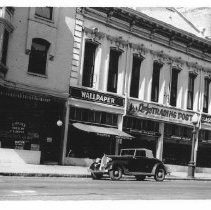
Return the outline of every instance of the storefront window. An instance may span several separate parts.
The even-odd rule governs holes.
[[[71,107],[70,110],[70,120],[77,121],[79,121],[89,123],[99,124],[110,125],[116,127],[117,127],[117,121],[118,115],[116,114],[109,113],[97,111],[87,110],[89,109],[84,109],[73,107]]]
[[[26,93],[14,92],[14,95],[10,94],[10,97],[6,96],[0,96],[0,146],[1,148],[22,150],[26,150],[41,151],[41,161],[58,161],[60,150],[58,149],[61,143],[61,135],[60,130],[56,124],[58,118],[58,114],[62,110],[63,106],[58,103],[47,102],[43,102],[44,98],[40,96],[31,95],[29,100],[23,99],[17,99],[15,93],[20,97],[27,98],[25,97],[29,96],[24,94]],[[36,98],[38,100],[32,100],[32,97]]]
[[[199,140],[197,156],[197,167],[204,167],[211,168],[211,131],[207,130],[200,130],[199,135]]]
[[[154,121],[149,120],[145,120],[132,117],[125,117],[124,119],[123,126],[125,130],[130,129],[138,131],[148,131],[158,133],[159,131],[159,123]]]
[[[100,127],[105,126],[107,127],[110,126],[117,128],[117,123],[118,115],[110,113],[91,110],[78,108],[76,107],[71,107],[70,110],[70,129],[69,129],[67,146],[66,155],[67,157],[88,158],[95,158],[100,157],[104,154],[114,154],[116,141],[115,137],[111,136],[102,136],[95,133],[82,131],[75,128],[72,124],[77,122],[99,125]]]
[[[183,165],[187,165],[190,160],[191,149],[192,129],[192,128],[173,124],[169,124],[165,123],[164,132],[164,137],[163,156],[164,162],[168,164]]]

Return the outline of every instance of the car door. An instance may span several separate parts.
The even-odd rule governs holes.
[[[134,160],[134,172],[146,172],[146,162],[147,164],[146,152],[143,150],[137,150],[136,153]]]

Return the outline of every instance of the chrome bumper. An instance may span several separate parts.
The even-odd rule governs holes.
[[[95,170],[88,168],[88,172],[93,173],[108,173],[108,170],[107,169],[99,170]]]

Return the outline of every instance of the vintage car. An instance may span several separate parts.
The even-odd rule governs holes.
[[[122,175],[133,175],[138,180],[145,180],[146,176],[150,177],[153,176],[156,181],[162,181],[165,179],[165,175],[170,172],[168,168],[164,165],[162,161],[153,157],[152,151],[144,148],[131,148],[129,149],[122,149],[119,155],[105,155],[101,159],[97,158],[95,162],[90,165],[89,170],[93,179],[98,179],[102,178],[104,174],[108,174],[111,180],[117,180],[121,179]]]

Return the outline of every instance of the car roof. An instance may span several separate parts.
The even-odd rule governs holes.
[[[124,150],[141,150],[146,152],[146,157],[154,158],[154,157],[152,152],[153,151],[145,148],[124,148],[126,149],[121,149],[121,151]]]

